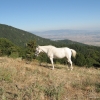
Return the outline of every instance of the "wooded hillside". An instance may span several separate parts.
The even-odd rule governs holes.
[[[72,58],[74,64],[78,65],[79,66],[83,66],[92,67],[92,66],[96,67],[100,67],[100,47],[86,45],[81,43],[76,42],[68,40],[64,40],[54,41],[37,36],[33,34],[16,28],[9,26],[0,24],[0,56],[4,56],[5,55],[13,57],[23,57],[21,58],[29,60],[33,59],[37,59],[41,62],[48,62],[48,63],[50,62],[48,58],[45,54],[40,54],[42,55],[37,58],[34,55],[35,49],[37,45],[53,45],[57,47],[66,47],[66,46],[73,49],[77,51],[77,54],[76,59],[74,59]],[[55,60],[55,64],[56,63],[60,62],[58,63],[64,64],[66,63],[66,59],[61,59],[63,60]]]

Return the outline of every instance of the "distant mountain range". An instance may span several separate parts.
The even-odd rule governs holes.
[[[35,32],[33,33],[39,36],[53,40],[62,40],[66,39],[79,42],[82,43],[91,45],[100,46],[100,31],[86,30],[49,30],[51,31],[39,32]]]

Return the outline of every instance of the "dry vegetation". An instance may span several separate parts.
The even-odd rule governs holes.
[[[37,61],[33,61],[29,63],[26,63],[26,61],[22,61],[21,59],[14,59],[5,57],[1,57],[3,58],[0,58],[0,100],[100,100],[100,71],[99,69],[89,68],[89,69],[82,67],[74,67],[74,70],[72,71],[68,71],[65,65],[56,65],[55,69],[53,70],[50,69],[51,66],[43,63],[41,67]]]

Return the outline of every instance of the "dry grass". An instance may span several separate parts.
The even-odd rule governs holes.
[[[46,65],[47,64],[42,64],[42,66],[39,66],[39,64],[37,61],[33,61],[28,63],[25,61],[20,60],[22,59],[14,59],[5,57],[1,57],[3,58],[0,58],[0,100],[100,100],[100,71],[99,69],[89,68],[89,69],[80,67],[80,68],[75,66],[73,71],[68,71],[66,66],[62,65],[54,65],[56,66],[54,70],[52,70],[50,69],[51,65],[50,64]]]

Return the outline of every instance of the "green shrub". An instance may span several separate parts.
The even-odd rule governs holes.
[[[9,69],[1,67],[0,70],[0,81],[3,81],[12,82],[12,73]]]

